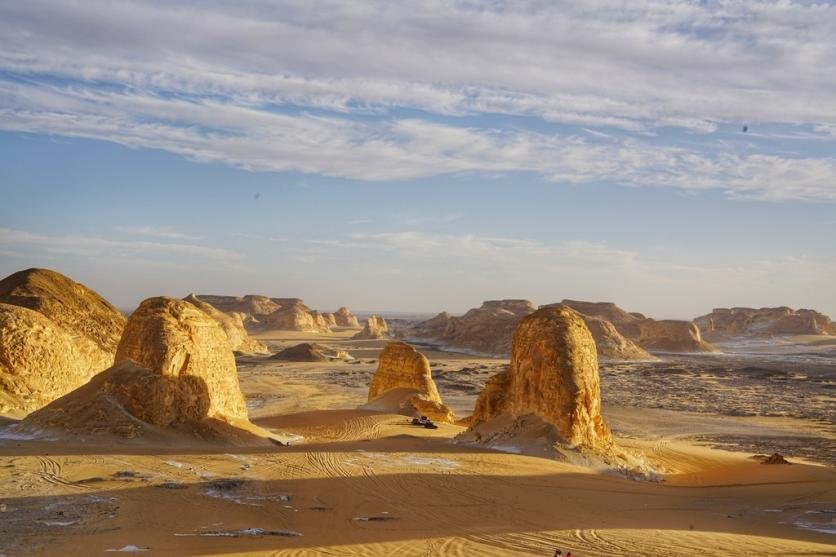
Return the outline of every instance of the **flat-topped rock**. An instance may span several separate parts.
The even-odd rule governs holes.
[[[716,308],[710,313],[694,320],[704,337],[711,340],[732,340],[736,338],[759,337],[766,337],[782,335],[836,335],[836,324],[826,315],[811,309],[794,309],[787,307],[763,308],[758,309],[741,307],[733,308]]]
[[[230,349],[234,352],[240,352],[246,354],[264,354],[268,352],[267,347],[263,344],[250,336],[244,326],[243,318],[241,313],[228,313],[219,310],[212,305],[205,302],[193,294],[189,294],[184,300],[192,304],[217,322],[226,335],[228,340]]]

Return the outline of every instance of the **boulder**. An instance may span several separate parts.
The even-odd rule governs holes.
[[[405,410],[410,414],[426,415],[431,419],[453,424],[455,418],[451,410],[443,404],[440,395],[432,378],[429,362],[425,356],[404,342],[395,341],[387,343],[378,360],[378,365],[369,388],[367,408],[401,412]]]
[[[768,337],[782,335],[836,335],[836,324],[826,315],[811,309],[800,309],[796,310],[786,307],[764,308],[759,309],[740,307],[733,308],[714,308],[711,313],[699,317],[694,320],[705,338],[713,341],[732,340],[736,338]]]
[[[702,340],[699,328],[693,322],[674,320],[658,320],[648,319],[640,324],[640,334],[637,341],[641,346],[650,350],[669,352],[712,352],[716,349],[709,343]]]
[[[234,352],[238,352],[246,354],[264,354],[269,353],[265,345],[251,337],[244,327],[243,318],[241,313],[227,313],[219,310],[212,305],[205,302],[192,294],[183,299],[192,304],[217,322],[227,336],[230,349]]]
[[[477,401],[471,428],[482,437],[480,426],[490,426],[491,422],[511,419],[518,420],[534,415],[539,423],[545,423],[554,428],[562,445],[599,454],[608,454],[614,445],[611,433],[600,414],[601,407],[597,352],[594,340],[581,315],[564,305],[540,309],[522,319],[514,334],[511,358],[508,370],[491,379]]]
[[[372,314],[366,321],[364,328],[358,333],[351,338],[357,339],[380,339],[385,338],[388,334],[388,325],[384,318]]]
[[[27,269],[13,274],[0,281],[0,334],[0,412],[20,415],[40,407],[85,383],[95,374],[113,365],[117,345],[125,323],[125,318],[119,311],[95,292],[59,273],[44,269]]]
[[[334,314],[337,326],[355,328],[359,328],[360,326],[357,317],[346,307],[340,307]]]

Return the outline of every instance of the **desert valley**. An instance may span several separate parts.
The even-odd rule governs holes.
[[[116,551],[174,555],[552,555],[557,549],[577,555],[832,555],[836,501],[836,421],[833,389],[836,384],[836,324],[819,312],[786,308],[717,309],[692,321],[657,321],[611,304],[569,300],[537,307],[525,300],[490,301],[458,317],[445,313],[421,319],[311,310],[300,299],[202,294],[147,299],[126,316],[84,285],[54,271],[30,268],[0,280],[0,500],[0,555],[87,555]]]

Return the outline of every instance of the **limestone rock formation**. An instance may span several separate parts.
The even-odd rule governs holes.
[[[278,309],[272,313],[261,318],[260,325],[262,329],[290,330],[308,332],[328,332],[330,329],[321,314],[310,309],[300,298],[272,298],[271,300],[278,305]]]
[[[765,308],[756,309],[752,308],[736,307],[734,308],[716,308],[710,313],[694,320],[705,338],[713,341],[732,340],[736,338],[759,337],[767,337],[781,335],[836,335],[836,324],[827,316],[811,309],[802,309],[794,310],[787,307]]]
[[[610,302],[588,302],[573,300],[563,300],[560,304],[574,309],[583,315],[594,334],[597,327],[590,322],[590,318],[602,319],[610,323],[628,341],[632,341],[637,347],[648,351],[681,352],[709,352],[714,350],[713,346],[702,340],[699,332],[690,321],[664,320],[659,321],[646,317],[640,313],[629,313]],[[603,342],[598,353],[605,357],[611,357],[605,353],[608,342]],[[638,359],[645,359],[644,355],[637,353],[631,348],[625,348],[626,352],[639,355]],[[613,342],[620,343],[615,338]]]
[[[329,328],[337,326],[337,322],[336,317],[334,313],[327,312],[322,314],[324,320],[326,324]]]
[[[385,338],[388,334],[389,328],[384,318],[372,314],[366,321],[364,328],[358,333],[351,338],[357,339],[380,339]]]
[[[670,352],[711,352],[716,350],[711,344],[704,341],[697,326],[693,322],[674,320],[657,320],[648,319],[641,323],[639,336],[636,340],[642,346],[650,350]]]
[[[240,388],[234,356],[229,349],[227,336],[216,321],[188,302],[164,297],[146,299],[134,312],[128,321],[116,355],[116,363],[129,360],[158,374],[171,377],[192,376],[199,378],[205,383],[209,399],[207,414],[247,420],[246,406]]]
[[[346,307],[340,307],[334,314],[337,326],[355,328],[359,328],[360,326],[357,317]]]
[[[324,362],[332,360],[347,360],[354,359],[346,351],[332,348],[320,344],[310,343],[301,343],[284,349],[271,356],[271,359],[283,361],[300,362]]]
[[[113,364],[117,344],[126,320],[120,312],[95,292],[61,274],[46,269],[28,269],[11,275],[0,281],[0,384],[0,412],[18,415],[36,409],[85,383],[95,374],[104,370]]]
[[[193,293],[183,299],[190,303],[215,320],[227,336],[230,349],[234,352],[239,352],[247,354],[264,354],[268,352],[267,347],[263,344],[250,336],[244,326],[242,315],[241,313],[227,313],[219,310],[195,296]]]
[[[453,317],[446,313],[442,313],[418,325],[408,336],[422,338],[432,338],[452,348],[459,348],[481,353],[502,355],[510,353],[512,334],[520,319],[534,311],[535,307],[528,300],[509,299],[503,300],[484,301],[480,308],[471,309],[461,317]]]
[[[375,402],[379,403],[385,399],[386,404],[394,404],[399,409],[427,416],[434,420],[452,423],[456,420],[451,410],[443,404],[440,395],[432,378],[429,362],[425,356],[404,342],[394,341],[388,343],[380,355],[377,368],[370,385],[368,397],[370,408],[375,408]]]
[[[594,317],[583,317],[595,341],[599,357],[614,360],[651,360],[655,359],[652,355],[632,341],[626,338],[617,330],[613,324],[606,320]]]
[[[226,313],[240,313],[245,315],[245,321],[250,321],[256,323],[263,317],[272,313],[279,309],[279,305],[268,297],[257,295],[247,295],[242,297],[213,295],[207,294],[199,294],[197,297],[205,302]]]
[[[79,435],[92,434],[116,435],[124,438],[145,437],[169,438],[175,434],[184,434],[207,441],[266,443],[271,434],[249,423],[244,399],[239,386],[235,362],[225,333],[214,319],[187,301],[161,297],[145,300],[130,317],[117,350],[116,365],[95,377],[88,383],[27,417],[21,426],[25,429],[47,428]]]
[[[612,434],[600,415],[600,391],[597,352],[594,340],[581,315],[564,305],[540,309],[522,319],[514,334],[510,365],[508,370],[491,379],[478,400],[472,422],[472,430],[505,416],[518,420],[534,414],[541,421],[554,427],[563,445],[599,454],[608,454],[613,446]]]

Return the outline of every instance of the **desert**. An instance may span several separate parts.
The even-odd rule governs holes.
[[[727,555],[827,554],[832,547],[836,451],[832,393],[836,356],[828,335],[785,337],[765,348],[742,343],[736,353],[652,351],[651,357],[599,360],[590,317],[571,304],[528,306],[515,329],[510,359],[431,343],[387,338],[388,332],[366,333],[384,318],[368,317],[364,327],[264,329],[264,323],[231,316],[190,295],[184,299],[150,298],[129,315],[113,356],[115,364],[67,394],[45,388],[35,399],[53,399],[25,417],[7,412],[0,433],[2,503],[0,549],[6,555],[87,555],[111,551],[139,551],[170,555],[254,554],[423,554],[548,555],[563,547],[578,555],[691,555],[706,551]],[[494,326],[493,339],[508,328],[504,308],[494,322],[481,318],[480,329]],[[53,296],[60,297],[72,282],[58,273],[36,272],[53,278]],[[432,430],[409,422],[422,414],[436,424]],[[397,331],[428,330],[420,319]],[[264,350],[239,352],[241,340]]]

